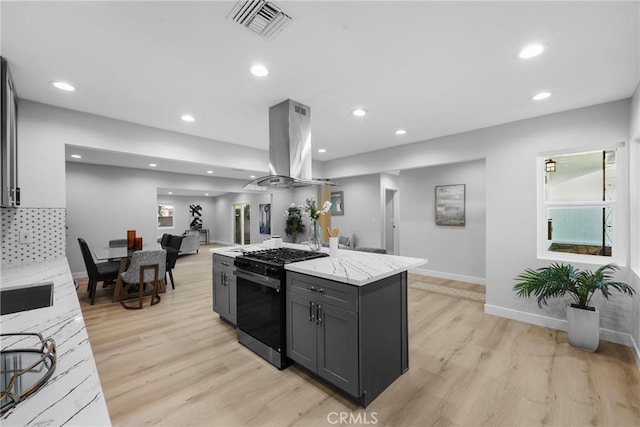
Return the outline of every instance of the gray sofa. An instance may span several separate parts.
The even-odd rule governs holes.
[[[200,238],[199,234],[195,235],[196,234],[188,234],[183,236],[183,239],[180,248],[180,254],[192,252],[199,252]]]

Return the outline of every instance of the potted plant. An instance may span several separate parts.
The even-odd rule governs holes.
[[[285,234],[292,236],[292,243],[296,243],[297,237],[300,234],[304,232],[305,228],[302,218],[302,206],[298,206],[293,203],[292,202],[284,213],[285,219]]]
[[[582,271],[571,265],[554,263],[549,266],[535,270],[528,269],[517,277],[518,283],[513,287],[519,297],[529,297],[533,295],[537,298],[538,306],[548,305],[548,299],[563,296],[568,293],[573,301],[567,308],[568,338],[571,345],[592,352],[596,350],[599,342],[599,311],[590,305],[591,298],[598,290],[607,300],[611,294],[610,288],[631,296],[636,291],[626,283],[614,281],[611,274],[619,268],[613,264],[608,264],[598,268],[594,273],[588,270]]]

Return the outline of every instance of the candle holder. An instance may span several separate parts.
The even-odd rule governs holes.
[[[127,233],[127,246],[128,250],[135,250],[135,246],[136,232],[135,230],[128,230]]]

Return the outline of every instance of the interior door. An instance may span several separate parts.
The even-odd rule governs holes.
[[[396,253],[397,243],[396,223],[397,209],[397,190],[393,189],[385,189],[385,230],[384,228],[385,236],[385,248],[390,255]]]
[[[236,204],[233,206],[234,216],[234,243],[242,245],[246,245],[251,243],[251,217],[250,204]]]

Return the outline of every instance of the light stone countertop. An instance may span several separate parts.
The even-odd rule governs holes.
[[[338,249],[337,256],[324,257],[285,265],[286,270],[323,278],[356,286],[362,286],[413,268],[418,267],[427,263],[427,259],[382,254],[343,249]],[[235,257],[242,254],[241,249],[250,251],[264,249],[270,249],[265,245],[260,245],[234,246],[222,248],[214,248],[209,251],[213,253],[231,257]],[[300,249],[308,250],[308,246],[303,245],[285,244],[282,246]],[[322,248],[323,252],[328,252],[328,248]]]
[[[39,332],[46,338],[54,338],[57,349],[57,365],[53,374],[43,387],[8,411],[0,417],[1,426],[110,426],[111,422],[74,284],[66,258],[62,257],[54,260],[14,266],[2,266],[0,278],[0,288],[4,289],[24,286],[35,283],[54,282],[54,304],[49,307],[0,316],[0,329],[1,333],[28,332]],[[3,340],[2,349],[7,345],[8,340]]]

